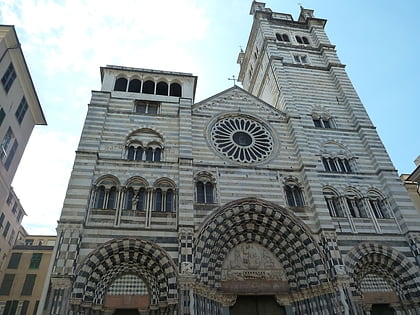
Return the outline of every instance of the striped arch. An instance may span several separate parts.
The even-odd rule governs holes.
[[[328,281],[326,258],[304,223],[288,210],[274,204],[254,198],[245,198],[230,203],[218,210],[204,222],[198,234],[195,246],[195,272],[202,283],[211,287],[220,287],[222,264],[227,254],[240,243],[249,241],[256,242],[268,249],[276,256],[282,265],[286,274],[290,289],[295,290],[317,285]]]
[[[135,185],[139,185],[143,187],[148,187],[149,185],[148,181],[142,177],[140,176],[132,176],[134,177],[130,177],[125,183],[125,186],[128,187]]]
[[[109,288],[114,281],[121,276],[129,274],[133,274],[139,276],[147,285],[148,289],[151,299],[151,304],[159,304],[159,299],[161,286],[158,282],[157,279],[148,273],[148,268],[153,268],[153,266],[143,266],[139,264],[133,262],[129,263],[123,262],[118,265],[114,266],[108,270],[101,277],[97,285],[95,290],[93,303],[102,305],[104,302],[104,298]]]
[[[120,181],[116,176],[109,174],[108,174],[100,176],[95,182],[95,185],[98,186],[102,184],[102,185],[109,186],[115,186],[119,187],[121,184],[120,185]]]
[[[151,296],[151,300],[152,304],[177,304],[177,279],[176,268],[172,260],[166,252],[157,245],[147,240],[135,238],[126,238],[124,239],[114,239],[109,241],[88,255],[76,271],[77,276],[73,285],[72,298],[81,302],[102,305],[106,291],[115,279],[124,274],[134,274],[141,278],[145,283]]]
[[[143,127],[139,128],[134,128],[130,130],[126,137],[126,144],[128,144],[133,141],[136,141],[144,145],[148,144],[147,143],[143,143],[141,135],[142,136],[149,135],[154,138],[160,143],[163,142],[164,136],[164,135],[163,131],[159,129],[154,126],[144,125]]]
[[[360,285],[362,280],[368,274],[377,274],[386,280],[390,286],[394,289],[400,300],[411,300],[420,298],[420,279],[417,267],[410,262],[407,257],[398,251],[390,247],[381,244],[370,242],[360,244],[352,249],[344,259],[347,270],[350,277],[352,290],[355,295],[362,296]]]

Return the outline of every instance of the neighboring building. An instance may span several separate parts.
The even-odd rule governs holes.
[[[0,214],[0,233],[1,231],[0,240],[0,278],[4,269],[4,263],[10,252],[10,250],[15,243],[23,218],[26,214],[23,208],[12,187],[10,189],[8,196]]]
[[[54,247],[56,238],[55,236],[39,235],[25,235],[24,229],[12,250],[7,263],[4,274],[0,278],[0,314],[9,315],[29,315],[36,314],[44,284]]]
[[[14,26],[0,25],[0,234],[0,265],[13,244],[21,223],[24,212],[11,186],[14,176],[32,131],[35,125],[45,125],[46,123],[34,86],[19,43]]]
[[[415,161],[416,169],[410,174],[402,174],[400,177],[411,199],[416,206],[417,209],[420,215],[420,157],[419,155]]]
[[[360,314],[415,314],[420,308],[419,248],[420,244],[420,217],[406,192],[388,155],[324,30],[326,20],[314,17],[312,10],[302,9],[297,22],[288,14],[273,12],[262,3],[253,1],[251,10],[254,20],[246,50],[240,53],[240,79],[245,89],[235,86],[198,103],[194,99],[197,78],[190,74],[113,66],[101,67],[102,90],[93,91],[57,230],[56,258],[51,265],[51,281],[40,302],[44,314]]]

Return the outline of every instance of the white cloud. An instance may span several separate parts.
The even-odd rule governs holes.
[[[120,1],[80,0],[0,0],[0,11],[1,23],[15,25],[21,43],[36,86],[41,88],[38,92],[45,115],[49,125],[45,127],[37,126],[34,131],[17,172],[13,185],[28,215],[24,220],[24,225],[30,234],[54,234],[57,223],[62,207],[76,148],[80,133],[80,125],[88,103],[91,89],[99,89],[99,67],[110,64],[178,71],[192,71],[198,67],[188,47],[196,40],[205,39],[208,33],[209,21],[204,12],[194,0],[124,0]],[[178,69],[173,69],[174,63]]]
[[[60,213],[68,183],[78,141],[78,137],[65,135],[60,133],[48,131],[46,127],[37,127],[34,131],[26,149],[13,182],[14,189],[24,208],[28,215],[23,222],[24,227],[32,234],[55,234],[55,230]]]
[[[186,43],[205,37],[209,22],[204,13],[192,0],[179,0],[175,1],[165,0],[144,1],[130,0],[120,1],[117,6],[114,1],[95,1],[69,0],[60,2],[44,0],[21,0],[16,2],[4,2],[0,7],[3,23],[15,24],[19,31],[24,32],[25,44],[29,50],[39,49],[42,56],[42,62],[50,73],[70,71],[84,71],[97,68],[97,66],[111,63],[118,64],[123,61],[138,64],[150,57],[150,52],[160,55],[166,59],[181,58],[187,63],[189,58],[182,58],[189,53],[186,49]],[[92,70],[87,72],[93,74]]]
[[[81,125],[90,97],[90,89],[99,89],[99,67],[110,64],[197,73],[199,67],[191,52],[191,46],[207,39],[209,32],[210,20],[206,12],[199,6],[201,1],[189,0],[122,0],[118,2],[105,0],[0,0],[0,11],[1,23],[15,25],[28,64],[48,123],[46,127],[36,126],[17,172],[13,185],[28,215],[24,220],[24,225],[31,234],[53,234],[61,211],[73,162]]]

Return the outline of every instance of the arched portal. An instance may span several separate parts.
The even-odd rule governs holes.
[[[146,309],[150,306],[155,309],[163,309],[177,304],[177,276],[176,269],[172,260],[164,250],[157,245],[147,240],[134,238],[115,239],[106,243],[87,256],[76,272],[77,276],[72,289],[72,304],[77,305],[83,304],[84,309],[118,309],[120,305],[125,303],[126,308]],[[130,296],[130,301],[123,299]],[[128,289],[127,285],[136,287]]]
[[[409,261],[407,257],[397,250],[379,243],[369,242],[365,242],[360,244],[352,249],[345,258],[345,262],[348,273],[350,277],[352,294],[362,298],[363,304],[368,305],[375,306],[375,310],[388,307],[387,305],[377,304],[379,300],[382,303],[404,304],[406,309],[410,305],[416,305],[420,308],[420,277],[415,266]]]
[[[326,255],[307,226],[289,210],[269,202],[253,198],[246,198],[229,203],[208,217],[199,230],[195,244],[195,272],[200,283],[210,291],[226,293],[226,295],[247,296],[254,296],[259,301],[258,296],[275,296],[278,304],[283,306],[282,299],[289,303],[288,308],[298,312],[304,313],[310,310],[308,305],[314,313],[321,312],[327,307],[331,314],[338,313],[341,306],[336,289],[330,285],[332,281],[330,277]],[[317,295],[307,294],[312,291],[317,291]],[[222,297],[220,301],[224,303]]]
[[[283,266],[286,278],[291,289],[307,288],[327,281],[328,277],[326,270],[325,256],[305,224],[288,210],[268,202],[252,198],[246,198],[234,202],[227,205],[208,218],[200,230],[196,243],[196,271],[200,280],[205,284],[214,287],[220,287],[222,272],[222,265],[228,253],[235,247],[241,243],[248,242],[254,242],[269,250]]]

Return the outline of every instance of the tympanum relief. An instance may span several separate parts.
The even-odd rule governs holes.
[[[222,266],[222,281],[231,280],[249,280],[253,279],[276,280],[286,280],[282,266],[274,254],[267,249],[260,245],[252,242],[253,243],[242,243],[233,248],[228,254],[225,259]]]

